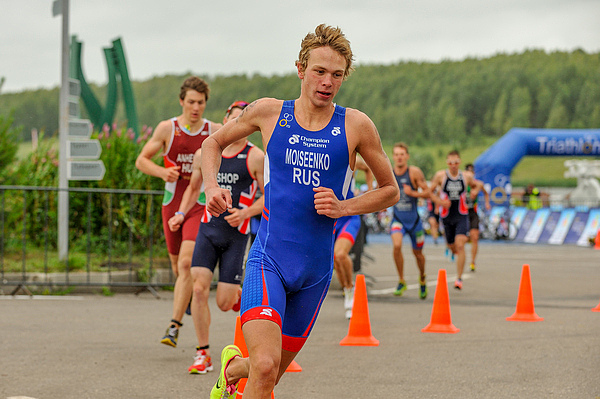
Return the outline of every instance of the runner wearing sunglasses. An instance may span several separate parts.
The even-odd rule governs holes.
[[[479,187],[476,183],[472,173],[468,171],[461,171],[459,167],[461,161],[459,152],[455,150],[448,153],[446,159],[447,169],[436,172],[430,184],[431,199],[437,206],[441,206],[440,215],[444,228],[446,241],[450,249],[456,258],[457,276],[454,286],[457,290],[462,290],[462,275],[465,263],[465,247],[469,225],[467,201],[467,186],[471,187],[470,195],[476,197],[479,192]],[[435,193],[439,188],[439,195]]]

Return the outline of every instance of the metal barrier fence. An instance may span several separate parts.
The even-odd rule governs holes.
[[[160,214],[163,191],[75,188],[66,189],[69,193],[69,249],[66,259],[60,260],[57,249],[58,229],[57,213],[59,189],[54,187],[0,186],[0,292],[3,287],[12,289],[11,296],[21,290],[31,296],[30,287],[52,289],[80,286],[91,287],[122,287],[137,288],[137,293],[147,290],[157,297],[156,287],[173,287],[174,276],[168,259]]]

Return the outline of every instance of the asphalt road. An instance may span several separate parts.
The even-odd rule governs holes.
[[[348,334],[348,321],[344,319],[343,298],[338,285],[333,283],[310,339],[296,359],[303,372],[286,374],[274,391],[277,399],[309,398],[600,398],[600,312],[590,311],[600,303],[600,251],[572,246],[548,246],[505,243],[481,243],[477,272],[465,275],[463,291],[456,291],[448,284],[452,323],[461,331],[455,334],[424,333],[420,331],[430,322],[439,269],[445,269],[452,282],[456,267],[444,255],[443,247],[427,243],[425,248],[430,296],[425,300],[418,299],[416,266],[409,245],[404,245],[408,291],[400,299],[390,294],[397,282],[389,240],[372,239],[365,250],[374,260],[365,260],[362,271],[367,275],[369,320],[373,336],[380,341],[379,347],[340,346],[339,342]],[[217,371],[203,375],[189,375],[187,369],[193,360],[195,340],[191,318],[186,316],[176,350],[159,343],[171,314],[172,293],[163,291],[159,300],[147,292],[139,295],[120,293],[110,297],[89,294],[39,298],[0,296],[0,398],[27,397],[39,399],[64,398],[207,398],[217,376]],[[215,370],[219,368],[220,349],[233,341],[236,314],[217,311],[212,291],[210,304],[212,312],[211,341]],[[506,321],[515,312],[523,263],[530,265],[535,312],[545,320],[533,323]]]

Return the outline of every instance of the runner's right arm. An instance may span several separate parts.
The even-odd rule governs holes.
[[[176,182],[179,178],[179,166],[165,168],[155,163],[152,159],[159,151],[166,149],[167,141],[171,131],[171,121],[167,120],[159,123],[149,141],[145,144],[137,158],[135,164],[138,169],[145,174],[161,178],[166,182]]]

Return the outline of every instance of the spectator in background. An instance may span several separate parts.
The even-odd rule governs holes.
[[[522,198],[523,204],[529,209],[534,210],[539,209],[543,206],[542,202],[540,198],[540,193],[539,189],[530,183],[526,188]]]

